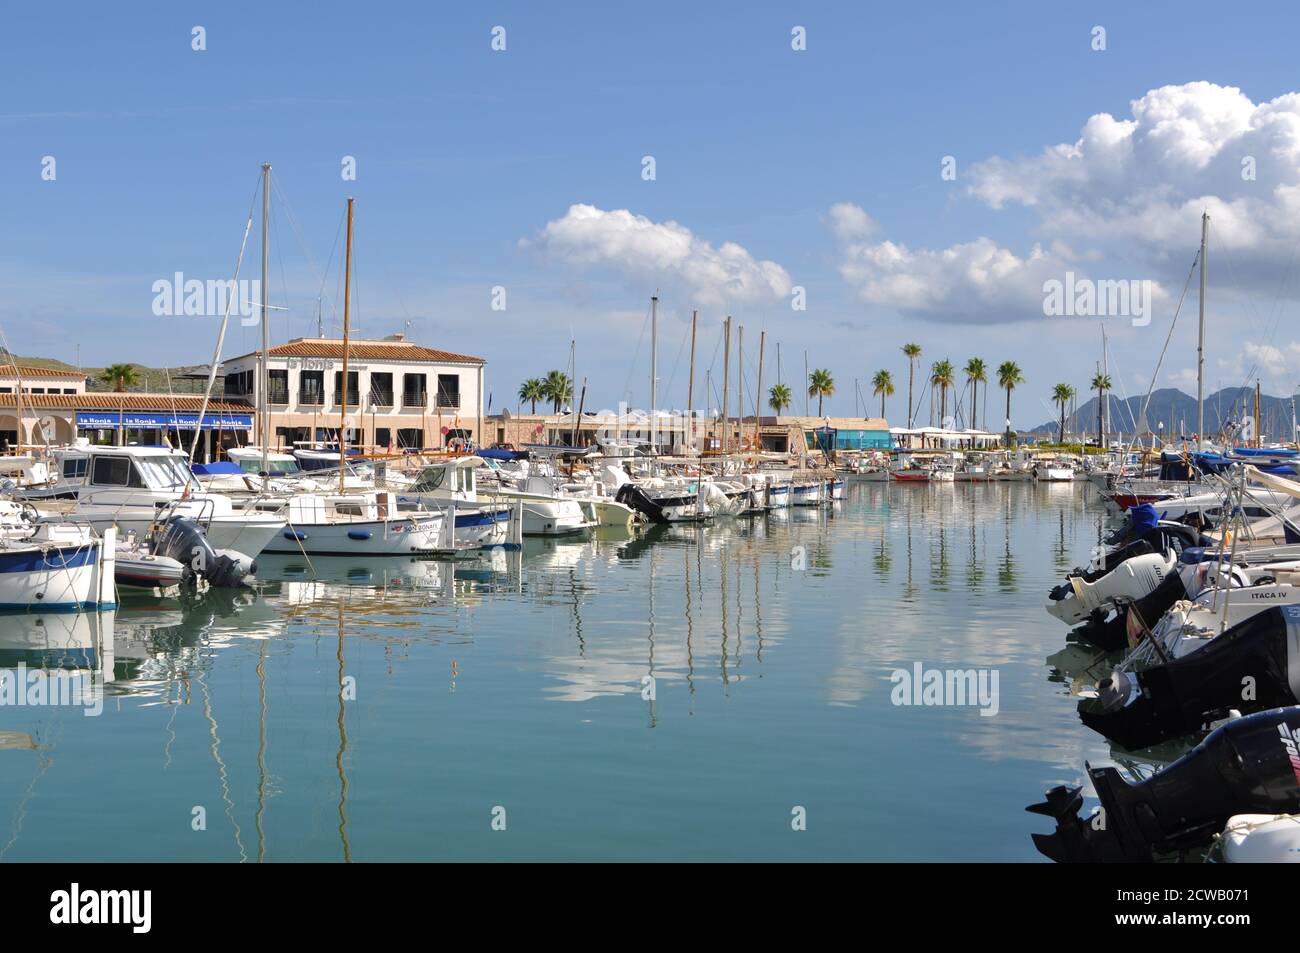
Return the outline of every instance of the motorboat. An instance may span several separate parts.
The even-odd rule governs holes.
[[[476,473],[489,465],[477,456],[451,457],[428,464],[422,469],[412,484],[397,497],[401,509],[423,507],[454,508],[455,541],[460,545],[478,548],[504,545],[510,541],[510,522],[516,507],[512,503],[482,501],[479,497]]]
[[[254,557],[284,528],[284,522],[268,512],[243,510],[229,496],[204,491],[189,470],[189,458],[183,453],[164,447],[90,445],[84,438],[72,446],[53,450],[54,466],[49,482],[11,491],[14,498],[38,504],[61,504],[69,516],[102,532],[112,527],[144,537],[161,515],[190,517],[200,522],[213,549],[234,550]]]
[[[282,529],[265,547],[264,552],[297,555],[349,555],[388,556],[431,555],[454,552],[460,547],[443,533],[444,517],[441,512],[400,512],[395,492],[386,490],[346,494],[304,494],[287,497],[254,498],[243,504],[243,512],[263,514],[279,518]]]
[[[112,609],[118,604],[114,582],[117,531],[110,527],[100,534],[86,524],[43,519],[30,508],[11,501],[0,502],[0,611],[70,612]]]

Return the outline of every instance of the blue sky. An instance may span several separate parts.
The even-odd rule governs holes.
[[[261,162],[271,161],[278,186],[270,269],[274,340],[314,332],[317,293],[326,295],[326,329],[338,322],[339,228],[347,195],[357,199],[355,324],[369,337],[404,328],[419,342],[487,358],[495,408],[511,405],[520,380],[566,364],[571,334],[596,407],[647,401],[646,299],[661,293],[660,379],[666,405],[685,403],[685,340],[691,308],[701,309],[699,389],[722,373],[717,330],[727,312],[745,327],[748,388],[754,385],[757,334],[768,332],[767,384],[781,343],[784,379],[798,387],[804,352],[838,382],[830,412],[852,413],[855,381],[887,367],[905,390],[904,340],[921,343],[925,358],[1018,360],[1026,374],[1012,414],[1020,426],[1052,418],[1046,395],[1058,380],[1085,389],[1101,347],[1097,320],[1044,317],[1034,302],[1043,268],[1156,281],[1168,296],[1146,329],[1110,317],[1118,393],[1144,391],[1199,237],[1193,203],[1209,196],[1227,202],[1222,259],[1212,241],[1208,388],[1238,384],[1257,373],[1273,393],[1290,393],[1300,379],[1287,197],[1296,180],[1289,103],[1271,126],[1250,109],[1294,90],[1293,7],[1178,4],[998,4],[995,9],[871,4],[507,4],[320,4],[309,13],[263,4],[135,4],[128,8],[79,4],[14,6],[0,45],[0,178],[6,227],[0,231],[0,324],[16,352],[98,365],[120,360],[195,364],[210,356],[217,318],[153,316],[151,283],[179,271],[198,279],[230,277]],[[1101,149],[1083,155],[1084,177],[1032,163],[1047,146],[1075,143],[1092,115],[1133,120],[1132,102],[1168,86],[1133,138],[1150,134],[1130,165]],[[1192,387],[1195,290],[1171,341],[1160,383]],[[977,239],[1012,256],[1011,272],[958,278]],[[1261,173],[1244,198],[1224,176],[1242,145],[1260,152]],[[234,328],[226,354],[252,349],[257,329]],[[734,269],[739,285],[711,284],[712,266]],[[684,236],[691,246],[679,260],[656,255]],[[787,289],[806,288],[807,310],[792,311]],[[1202,116],[1218,166],[1200,155]],[[242,277],[256,277],[258,247],[251,242]],[[790,29],[806,27],[807,50],[792,51]],[[506,27],[506,51],[489,48],[494,25]],[[356,157],[356,181],[341,179],[342,156]],[[191,50],[192,26],[205,27],[207,50]],[[506,311],[490,309],[495,285],[507,289]],[[942,157],[956,158],[956,180],[940,178]],[[1020,269],[1036,245],[1049,250],[1041,264]],[[40,178],[45,155],[57,160],[55,181]],[[1095,25],[1106,27],[1106,50],[1091,49]],[[905,415],[901,395],[886,405],[893,423]],[[1238,100],[1190,86],[1237,87]],[[569,217],[575,204],[595,210],[586,224]],[[644,155],[655,157],[656,179],[641,178]],[[836,218],[833,207],[861,209],[866,218]],[[997,199],[1031,180],[1033,194]],[[901,245],[908,260],[882,263]]]

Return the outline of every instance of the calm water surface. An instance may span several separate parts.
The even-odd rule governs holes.
[[[1022,809],[1057,782],[1080,783],[1084,761],[1109,762],[1109,746],[1078,723],[1065,677],[1047,659],[1064,648],[1065,629],[1043,610],[1046,591],[1097,542],[1101,506],[1084,485],[861,485],[828,511],[790,510],[760,520],[561,541],[527,540],[524,551],[459,563],[266,557],[258,594],[208,593],[191,606],[145,598],[101,617],[0,617],[0,666],[84,667],[99,660],[112,671],[101,716],[87,718],[79,707],[0,707],[0,860],[67,860],[830,859],[918,860],[1039,859],[1027,836],[1052,824]],[[928,668],[996,670],[999,711],[989,718],[976,707],[895,706],[890,673],[919,663]],[[795,806],[806,810],[806,831],[791,830]],[[497,807],[504,808],[506,831],[491,829]],[[196,807],[206,813],[206,830],[193,830]],[[356,696],[340,702],[340,675]]]

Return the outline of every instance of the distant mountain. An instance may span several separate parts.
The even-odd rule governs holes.
[[[1197,418],[1197,399],[1174,388],[1153,390],[1147,409],[1147,424],[1150,431],[1174,436],[1195,433]],[[1238,421],[1254,413],[1254,390],[1250,388],[1225,388],[1205,398],[1205,426],[1207,436],[1221,431],[1224,420]],[[1290,439],[1293,411],[1292,399],[1262,395],[1260,403],[1261,428],[1264,435],[1276,439]],[[1141,395],[1124,400],[1108,393],[1109,431],[1130,433],[1134,431],[1145,396]],[[1098,401],[1095,394],[1066,417],[1066,433],[1095,435],[1098,425]],[[1059,428],[1059,417],[1032,428],[1031,433],[1056,434]]]

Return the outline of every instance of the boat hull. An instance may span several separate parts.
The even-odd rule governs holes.
[[[115,534],[111,529],[101,538],[74,545],[20,546],[0,551],[0,611],[73,612],[116,608],[117,600],[114,582],[115,560]]]

